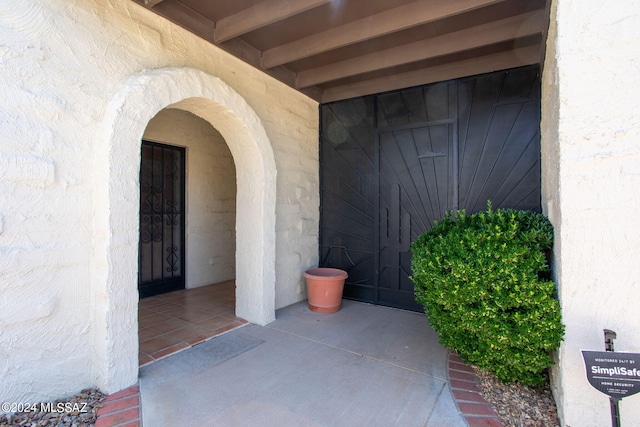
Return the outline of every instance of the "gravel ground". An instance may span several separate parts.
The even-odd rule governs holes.
[[[98,409],[102,406],[102,402],[106,396],[98,390],[94,389],[86,389],[74,396],[65,399],[61,399],[51,402],[35,403],[29,410],[24,412],[6,413],[0,413],[0,427],[79,427],[89,427],[95,424]],[[19,404],[21,410],[24,404]]]
[[[555,402],[548,384],[540,387],[527,387],[517,383],[503,384],[492,374],[476,367],[472,367],[479,378],[483,396],[487,402],[491,404],[505,427],[560,427]]]

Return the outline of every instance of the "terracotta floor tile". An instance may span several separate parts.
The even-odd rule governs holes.
[[[179,343],[181,340],[171,336],[167,335],[162,335],[140,343],[140,351],[148,354],[153,356],[153,353],[163,349]]]
[[[188,292],[188,290],[179,290],[181,291],[177,291],[164,294],[158,296],[159,300],[160,300],[166,303],[172,303],[181,301],[185,296],[185,292]]]
[[[247,323],[245,320],[235,317],[235,281],[231,280],[217,284],[190,289],[182,290],[143,299],[139,304],[139,335],[140,343],[139,364],[143,365],[156,359],[189,347]]]
[[[210,334],[209,330],[205,328],[191,324],[182,328],[174,331],[168,334],[174,337],[187,342],[191,339],[197,337]]]
[[[190,323],[180,319],[174,318],[169,319],[155,324],[150,325],[149,328],[161,334],[165,334],[170,332],[184,327],[189,325]]]
[[[216,336],[221,334],[223,332],[210,331],[209,332],[190,338],[185,342],[189,343],[192,346],[208,340]]]
[[[173,303],[167,302],[164,303],[156,306],[155,306],[149,309],[157,313],[161,313],[165,314],[165,311],[178,307],[179,307],[179,303],[178,305]]]
[[[220,316],[216,316],[212,318],[198,323],[196,324],[200,326],[209,330],[215,330],[225,326],[233,322],[234,320],[230,318]]]
[[[142,366],[153,361],[153,358],[149,355],[145,353],[141,352],[139,352],[139,366]]]
[[[207,301],[202,299],[198,299],[196,300],[190,301],[186,301],[183,303],[183,307],[189,311],[195,311],[202,310],[208,308],[209,308],[214,305],[214,304],[209,301]]]
[[[171,307],[163,309],[164,310],[157,312],[170,317],[177,317],[189,311],[187,307],[186,307],[182,304],[179,305],[175,304],[171,304]]]
[[[184,314],[176,316],[179,319],[192,323],[197,323],[211,318],[215,315],[200,310],[190,311],[186,310]]]
[[[170,317],[160,313],[154,313],[153,315],[147,316],[141,319],[139,317],[139,324],[143,327],[150,327],[151,325],[159,323],[166,320],[170,319]]]
[[[159,350],[151,354],[152,359],[159,359],[182,350],[191,347],[188,343],[182,341],[176,344]]]
[[[141,299],[139,303],[139,307],[146,309],[150,309],[156,306],[165,303],[162,301],[155,297],[148,297],[148,298]]]
[[[236,307],[232,304],[231,304],[213,299],[208,298],[204,298],[199,301],[199,304],[205,307],[209,308],[214,307],[218,308],[219,307],[224,307],[228,310],[232,310]]]
[[[138,319],[143,319],[155,315],[153,314],[157,314],[154,311],[140,307],[139,306],[138,313]]]
[[[162,334],[160,334],[156,331],[155,330],[143,327],[140,327],[138,334],[140,343],[141,342],[146,341],[155,337]]]
[[[208,313],[212,315],[217,316],[235,317],[235,312],[234,308],[226,305],[220,306],[209,306],[201,307],[200,310],[201,311]]]
[[[237,328],[244,325],[245,323],[238,321],[233,321],[233,322],[226,324],[219,328],[214,331],[214,336],[224,333]]]

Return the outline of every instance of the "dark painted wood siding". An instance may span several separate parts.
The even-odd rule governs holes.
[[[415,310],[422,310],[413,300],[413,286],[410,280],[410,243],[433,226],[449,209],[465,209],[469,214],[484,209],[489,199],[495,208],[508,207],[540,211],[540,146],[539,142],[540,100],[538,67],[527,67],[334,103],[321,105],[321,202],[320,247],[321,265],[345,269],[350,273],[345,289],[346,297],[379,304]]]

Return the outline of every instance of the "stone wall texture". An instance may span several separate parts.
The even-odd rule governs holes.
[[[53,0],[14,0],[0,4],[0,278],[0,401],[41,401],[68,395],[88,386],[97,386],[109,394],[137,381],[137,328],[136,253],[139,144],[148,123],[156,114],[170,106],[198,115],[219,132],[228,144],[236,167],[237,205],[236,231],[225,225],[227,234],[237,233],[236,261],[239,290],[238,314],[263,325],[274,318],[274,309],[303,299],[302,272],[317,263],[318,185],[318,104],[131,1]]]
[[[555,271],[567,334],[557,355],[558,365],[554,371],[554,390],[563,426],[603,426],[612,425],[608,397],[588,384],[581,349],[604,351],[604,328],[616,331],[615,351],[640,353],[640,311],[638,305],[640,280],[640,131],[640,2],[633,0],[602,2],[591,0],[553,0],[550,29],[543,75],[542,137],[543,175],[543,204],[555,228]],[[621,400],[621,426],[640,426],[640,394]]]

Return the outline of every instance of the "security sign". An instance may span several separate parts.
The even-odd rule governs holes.
[[[585,363],[587,378],[589,382],[594,388],[616,400],[624,398],[640,392],[640,354],[636,353],[626,353],[606,351],[594,351],[582,350],[583,358]]]

